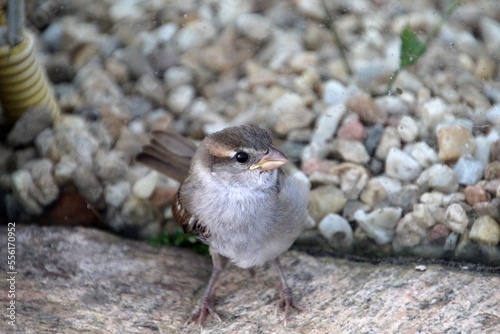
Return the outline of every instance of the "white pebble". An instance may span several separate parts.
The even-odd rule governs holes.
[[[300,95],[293,93],[287,93],[274,101],[271,107],[270,119],[274,124],[274,130],[281,135],[286,135],[292,130],[307,127],[312,122],[315,117],[313,113],[307,108],[303,99]]]
[[[244,35],[250,39],[256,42],[260,42],[266,39],[271,35],[272,31],[272,25],[269,19],[259,14],[253,13],[246,13],[237,17],[236,22],[236,27],[240,33]]]
[[[420,202],[426,204],[439,206],[443,204],[444,198],[444,194],[440,192],[436,191],[432,191],[434,192],[429,192],[422,194],[420,198]]]
[[[353,240],[353,232],[351,227],[347,220],[341,216],[337,214],[327,214],[321,221],[319,225],[319,229],[322,235],[329,240],[339,244],[337,245],[333,245],[342,248],[348,248],[352,246]]]
[[[429,209],[428,205],[422,203],[418,203],[413,206],[413,210],[412,212],[415,222],[423,227],[428,228],[434,226],[436,222],[432,215],[431,211]]]
[[[491,18],[485,15],[482,18],[479,25],[481,31],[481,35],[484,40],[485,41],[489,51],[493,53],[493,52],[497,52],[500,48],[500,25],[497,20]]]
[[[454,232],[461,234],[464,232],[468,224],[468,218],[464,208],[458,203],[454,203],[449,205],[446,211],[446,216],[445,225],[449,228]]]
[[[404,142],[412,142],[417,138],[418,132],[418,127],[417,122],[411,117],[406,115],[401,118],[397,127],[397,130],[400,137]]]
[[[218,3],[219,8],[218,13],[218,18],[223,26],[233,23],[240,15],[254,11],[253,10],[253,2],[245,0],[225,0]]]
[[[142,199],[146,199],[150,197],[156,187],[159,177],[158,173],[155,171],[151,171],[146,175],[135,182],[132,189],[132,193],[137,197]]]
[[[377,244],[382,245],[391,242],[394,236],[396,226],[402,214],[402,208],[395,208],[387,207],[385,208],[377,209],[368,214],[367,214],[361,210],[355,211],[354,217],[360,226],[366,233],[371,238],[375,240]]]
[[[404,150],[411,155],[422,167],[429,167],[439,161],[436,151],[430,147],[427,143],[423,142],[419,142],[412,145],[407,145]]]
[[[329,80],[324,84],[323,93],[323,101],[328,105],[332,105],[343,104],[346,100],[348,96],[347,88],[340,82],[336,80]]]
[[[189,69],[185,67],[176,66],[172,66],[167,69],[164,75],[164,79],[163,80],[166,88],[171,89],[182,85],[186,85],[192,83],[193,79],[193,75]]]
[[[415,268],[416,271],[422,271],[422,272],[427,270],[427,267],[424,265],[417,265]]]
[[[360,142],[355,140],[341,139],[336,140],[336,148],[338,153],[339,153],[343,160],[356,163],[362,165],[367,163],[371,159],[367,152],[365,146]]]
[[[481,180],[484,172],[485,167],[484,163],[479,160],[473,158],[469,155],[461,157],[458,161],[454,167],[455,174],[457,175],[458,182],[463,185],[474,185]]]
[[[177,32],[176,37],[176,42],[175,44],[179,47],[181,51],[186,51],[190,49],[202,46],[210,42],[217,36],[217,32],[211,22],[207,20],[196,20],[190,22],[183,27]]]
[[[360,166],[355,167],[351,168],[341,174],[341,189],[348,199],[354,200],[358,199],[361,192],[365,187],[369,179],[368,172],[364,168]]]
[[[303,15],[307,17],[319,20],[324,20],[327,14],[322,2],[318,1],[302,0],[296,0],[295,3],[296,1],[297,10]]]
[[[435,164],[422,172],[416,182],[418,186],[425,190],[431,188],[444,193],[449,193],[453,192],[457,190],[459,186],[455,173],[449,166],[442,164]]]
[[[396,148],[400,149],[401,145],[400,138],[396,129],[396,128],[389,126],[388,125],[385,129],[375,152],[376,157],[381,160],[386,160],[388,154],[391,149]]]
[[[421,167],[416,160],[406,153],[396,148],[392,148],[389,152],[386,161],[385,170],[387,175],[404,181],[411,181],[418,177],[421,171]]]
[[[156,36],[157,42],[160,43],[165,43],[170,41],[177,31],[178,30],[178,26],[177,24],[173,22],[169,22],[169,23],[164,24],[154,30],[153,32]]]
[[[179,114],[186,110],[188,106],[192,103],[195,95],[195,89],[190,85],[182,85],[173,89],[167,97],[166,103],[170,110],[175,113]]]
[[[425,125],[427,129],[435,129],[437,125],[441,123],[441,122],[449,113],[447,105],[443,99],[439,98],[435,98],[430,100],[423,103],[417,113],[421,115],[423,124]]]

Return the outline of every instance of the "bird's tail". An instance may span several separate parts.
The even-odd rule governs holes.
[[[180,182],[184,181],[188,174],[191,160],[196,150],[196,145],[188,139],[181,136],[171,131],[156,130],[151,133],[150,143],[142,147],[142,151],[134,159],[157,171],[175,179]]]

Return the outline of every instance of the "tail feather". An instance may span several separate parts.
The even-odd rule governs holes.
[[[143,146],[142,150],[135,158],[135,160],[145,165],[177,180],[181,183],[187,177],[190,165],[191,159],[196,150],[196,146],[189,140],[173,132],[157,130],[152,132],[152,136],[149,144]]]

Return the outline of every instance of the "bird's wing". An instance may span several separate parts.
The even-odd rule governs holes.
[[[187,205],[183,203],[181,194],[181,190],[180,188],[174,199],[172,206],[173,217],[179,224],[182,228],[185,233],[190,233],[194,235],[202,241],[206,241],[211,236],[209,231],[205,224],[201,221],[188,210]]]

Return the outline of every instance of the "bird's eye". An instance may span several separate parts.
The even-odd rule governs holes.
[[[247,153],[240,151],[241,152],[237,152],[235,156],[236,160],[240,163],[244,163],[248,161],[249,157]]]

